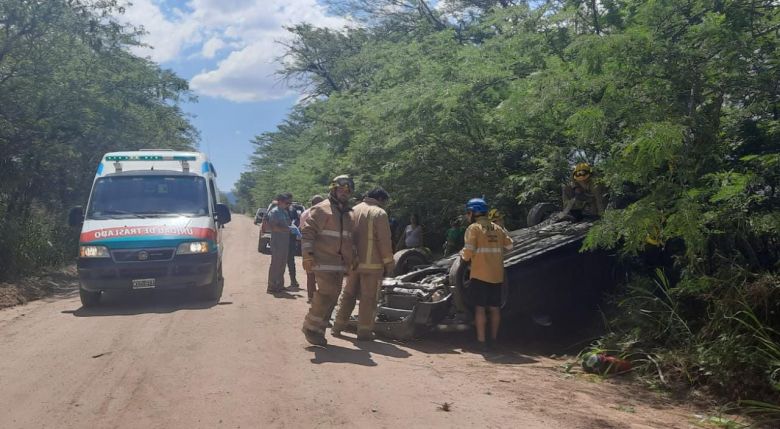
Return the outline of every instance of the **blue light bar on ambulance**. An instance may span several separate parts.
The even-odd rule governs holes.
[[[198,158],[194,156],[184,156],[162,155],[134,155],[130,156],[126,155],[119,155],[117,156],[106,156],[105,159],[107,161],[194,161]]]

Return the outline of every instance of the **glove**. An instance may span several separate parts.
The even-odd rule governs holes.
[[[302,263],[303,267],[306,272],[312,272],[314,267],[314,263],[313,259],[309,258],[303,258]]]
[[[291,234],[295,235],[296,237],[296,238],[300,239],[301,237],[301,233],[298,227],[293,225],[289,227]]]
[[[394,261],[391,261],[384,265],[384,275],[385,277],[389,277],[393,275],[394,273],[395,265]]]

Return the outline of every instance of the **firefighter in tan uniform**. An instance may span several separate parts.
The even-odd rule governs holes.
[[[497,337],[500,321],[501,291],[504,280],[504,272],[503,259],[505,252],[511,250],[513,246],[513,242],[502,227],[490,221],[488,217],[488,206],[482,198],[473,198],[467,202],[467,214],[471,223],[466,231],[464,239],[465,243],[461,254],[462,260],[471,262],[471,270],[469,288],[469,294],[475,306],[475,322],[477,333],[477,339],[482,349],[487,350],[486,336],[487,308],[490,314],[490,338],[494,343]]]
[[[562,188],[563,210],[559,216],[561,218],[570,217],[578,221],[584,218],[597,218],[601,216],[605,210],[604,191],[602,187],[592,178],[593,171],[590,165],[586,163],[577,163],[573,171],[571,183],[564,185]]]
[[[348,201],[354,189],[354,183],[349,176],[344,175],[333,178],[328,198],[310,209],[310,213],[301,229],[302,237],[301,241],[303,269],[307,272],[314,272],[317,286],[309,311],[305,318],[302,330],[309,343],[323,346],[327,344],[324,334],[328,322],[327,318],[335,306],[342,287],[342,281],[345,274],[352,268],[354,250],[352,238],[353,226]]]
[[[373,339],[373,329],[376,315],[378,295],[382,277],[393,272],[394,268],[391,233],[387,214],[383,208],[389,200],[389,195],[383,188],[379,187],[368,192],[362,202],[353,208],[352,215],[354,226],[353,239],[357,252],[357,269],[349,274],[339,305],[339,309],[332,330],[333,335],[338,335],[345,328],[354,308],[358,293],[360,297],[357,336],[358,340],[364,341]]]

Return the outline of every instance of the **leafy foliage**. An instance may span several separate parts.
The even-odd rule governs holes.
[[[182,97],[188,97],[188,83],[150,61],[131,55],[127,49],[138,44],[136,30],[122,26],[112,19],[113,14],[122,12],[115,1],[53,0],[49,1],[7,0],[0,3],[0,245],[0,276],[20,274],[49,263],[56,263],[69,259],[76,252],[66,243],[73,243],[73,231],[64,230],[64,212],[68,207],[85,202],[98,160],[107,151],[136,149],[144,147],[191,148],[199,136],[177,105]]]
[[[264,205],[279,190],[289,190],[301,197],[324,191],[329,178],[345,172],[354,175],[361,191],[379,183],[393,195],[390,211],[399,216],[417,211],[429,231],[442,231],[468,198],[480,195],[509,215],[509,227],[522,227],[525,211],[535,202],[556,200],[574,162],[586,161],[595,165],[599,180],[609,189],[611,207],[586,239],[585,248],[618,247],[625,255],[643,255],[620,297],[611,337],[625,353],[647,356],[648,370],[694,386],[709,385],[738,398],[752,393],[777,398],[774,365],[767,354],[754,352],[777,344],[780,321],[777,295],[780,140],[780,10],[773,1],[656,0],[590,1],[575,0],[519,1],[446,1],[441,8],[425,12],[426,1],[363,1],[331,2],[367,25],[338,32],[296,25],[283,76],[307,84],[312,98],[302,102],[278,130],[258,137],[252,171],[241,178],[239,193],[250,206]],[[766,335],[757,337],[743,322],[748,310],[756,317],[749,322]],[[435,233],[425,238],[435,248]]]

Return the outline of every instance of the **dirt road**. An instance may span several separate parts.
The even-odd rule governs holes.
[[[257,232],[250,219],[237,215],[226,231],[225,290],[220,304],[204,304],[177,294],[163,295],[108,296],[105,305],[95,310],[83,310],[76,295],[45,300],[0,311],[0,428],[120,428],[391,427],[599,428],[694,428],[693,411],[671,405],[626,383],[596,382],[564,374],[559,368],[562,361],[524,353],[522,345],[488,358],[462,350],[471,334],[455,334],[402,344],[382,342],[366,344],[330,337],[328,348],[308,348],[299,329],[307,307],[304,291],[279,299],[265,293],[269,257],[256,253]]]

